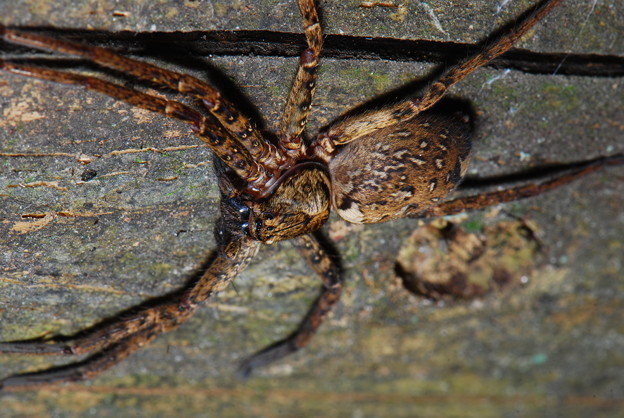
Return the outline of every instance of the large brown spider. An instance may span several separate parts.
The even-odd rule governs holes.
[[[195,78],[121,56],[102,48],[91,47],[2,27],[0,33],[9,42],[83,57],[97,64],[198,99],[207,112],[90,76],[2,61],[0,65],[4,71],[66,84],[76,84],[134,105],[185,121],[214,152],[221,193],[221,216],[217,229],[218,246],[214,258],[201,278],[172,298],[141,307],[133,313],[102,324],[70,341],[65,338],[50,339],[44,342],[22,341],[0,343],[0,352],[61,355],[93,354],[87,360],[62,367],[8,377],[0,383],[0,388],[47,384],[91,378],[117,363],[162,333],[173,329],[190,317],[201,302],[224,288],[248,265],[261,244],[291,239],[298,250],[322,279],[323,290],[298,329],[289,337],[261,351],[245,362],[241,369],[244,374],[304,347],[341,296],[342,282],[337,264],[314,233],[326,222],[332,206],[345,221],[356,223],[376,223],[404,217],[420,218],[454,214],[540,194],[607,166],[624,164],[624,156],[618,155],[580,163],[571,170],[541,182],[473,196],[444,200],[448,193],[458,185],[466,171],[470,155],[470,131],[463,117],[436,113],[433,109],[451,86],[507,50],[562,0],[545,0],[508,32],[478,54],[452,68],[430,86],[421,98],[407,100],[384,108],[353,114],[334,123],[310,141],[303,134],[315,90],[322,35],[314,0],[299,0],[308,47],[301,55],[298,71],[275,139],[260,131],[213,87]]]

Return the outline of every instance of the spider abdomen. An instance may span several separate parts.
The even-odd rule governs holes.
[[[471,144],[469,136],[470,130],[460,118],[436,114],[424,113],[408,121],[402,122],[377,130],[341,147],[329,163],[332,180],[332,204],[342,218],[352,223],[377,223],[406,216],[408,212],[413,212],[433,205],[448,194],[461,180],[467,168]]]

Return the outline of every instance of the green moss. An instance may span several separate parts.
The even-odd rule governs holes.
[[[518,102],[523,101],[524,99],[518,90],[513,84],[497,83],[493,83],[491,88],[492,90],[492,94],[501,99],[505,108],[516,106]]]
[[[555,108],[556,109],[562,109],[566,111],[572,111],[579,105],[579,101],[577,87],[573,85],[567,85],[563,86],[558,84],[546,83],[541,87],[542,95],[542,99],[535,104],[539,108],[543,107],[543,110]]]
[[[269,96],[283,100],[288,94],[288,90],[287,83],[272,83],[266,87],[267,92],[271,95]]]
[[[157,277],[161,277],[169,273],[173,270],[173,266],[168,263],[164,263],[160,262],[162,263],[154,263],[149,265],[149,270],[151,274],[149,274]]]
[[[352,68],[342,69],[340,76],[347,80],[356,80],[360,84],[366,84],[373,87],[376,92],[382,92],[388,90],[391,85],[391,79],[388,75],[384,73],[370,72],[368,69],[356,67],[350,67]]]
[[[469,220],[461,224],[464,229],[469,233],[477,233],[483,231],[485,225],[484,222],[483,217],[481,213],[478,213],[471,216]]]
[[[9,145],[13,146],[18,145],[20,141],[19,140],[18,138],[12,137],[14,138],[4,141],[5,145]]]

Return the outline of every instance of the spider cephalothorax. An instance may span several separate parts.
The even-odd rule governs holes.
[[[345,117],[330,125],[310,141],[305,141],[303,133],[314,95],[323,38],[314,0],[299,0],[307,46],[300,58],[298,70],[274,141],[269,139],[212,86],[196,78],[122,56],[106,49],[83,45],[0,26],[0,37],[9,42],[82,57],[94,63],[195,99],[198,106],[194,107],[85,74],[27,65],[13,61],[0,59],[0,69],[24,76],[76,85],[108,95],[118,100],[186,122],[214,154],[221,193],[221,217],[217,225],[217,246],[214,256],[202,276],[180,291],[102,323],[73,337],[52,338],[41,342],[30,340],[0,343],[0,352],[39,354],[94,354],[84,361],[35,373],[12,376],[0,382],[0,389],[90,378],[127,357],[161,333],[174,329],[190,317],[199,304],[228,285],[251,261],[261,244],[290,239],[323,282],[322,291],[298,329],[287,338],[258,353],[245,362],[241,370],[243,374],[282,357],[306,345],[341,296],[342,282],[339,265],[315,232],[325,223],[333,207],[342,218],[352,223],[376,223],[404,217],[442,216],[536,195],[608,166],[624,164],[624,156],[618,155],[582,162],[550,179],[483,194],[445,199],[466,173],[470,152],[470,120],[464,116],[440,114],[431,108],[443,98],[449,88],[505,51],[556,6],[562,0],[543,0],[508,32],[489,42],[483,50],[450,69],[419,98],[412,98],[384,107]]]
[[[249,201],[245,203],[249,209],[248,231],[251,237],[261,242],[270,243],[280,240],[291,239],[318,230],[328,218],[330,213],[330,203],[331,183],[325,166],[321,163],[309,161],[297,164],[284,172],[275,184],[268,197],[259,201]]]

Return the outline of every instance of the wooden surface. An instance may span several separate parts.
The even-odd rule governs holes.
[[[420,223],[408,220],[361,228],[331,217],[326,229],[344,258],[346,289],[341,304],[307,349],[243,382],[234,377],[237,363],[254,351],[290,333],[317,293],[319,282],[287,242],[266,247],[234,286],[213,299],[179,330],[163,337],[92,382],[42,390],[0,394],[0,406],[7,416],[125,416],[441,416],[612,416],[624,408],[624,332],[621,319],[624,306],[624,169],[615,167],[543,196],[473,215],[465,220],[471,229],[514,217],[530,220],[542,245],[526,282],[470,303],[431,304],[408,293],[394,274],[396,254]],[[91,93],[0,73],[0,340],[21,339],[59,333],[70,334],[136,304],[179,288],[200,268],[212,249],[217,193],[208,150],[200,146],[186,126]],[[506,173],[547,162],[566,162],[623,152],[624,90],[622,78],[539,75],[490,68],[480,70],[454,89],[453,94],[470,99],[478,117],[472,175]],[[295,2],[116,2],[85,0],[78,2],[0,2],[2,24],[140,31],[174,31],[256,29],[301,32]],[[358,1],[323,1],[321,7],[327,33],[474,42],[532,4],[526,1],[509,1],[499,15],[492,1],[411,3],[406,9],[360,7]],[[427,74],[432,65],[411,62],[324,59],[309,132],[327,124],[347,109]],[[537,27],[522,46],[538,51],[624,55],[620,22],[624,6],[618,1],[568,1]],[[205,77],[219,72],[217,86],[232,97],[242,93],[264,117],[268,128],[274,127],[296,69],[296,58],[229,56],[196,59],[191,69],[166,60],[157,63]],[[67,362],[63,359],[0,356],[0,376]],[[97,172],[92,180],[82,181],[86,169]]]

